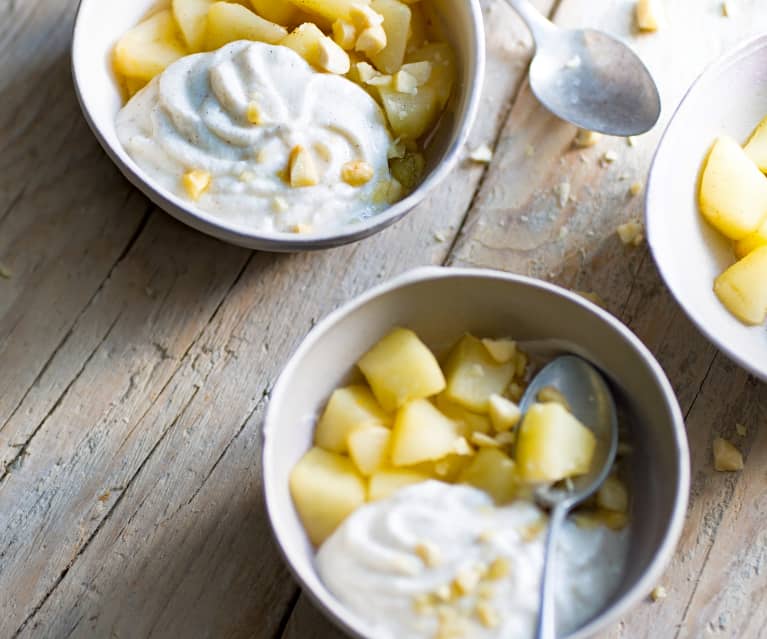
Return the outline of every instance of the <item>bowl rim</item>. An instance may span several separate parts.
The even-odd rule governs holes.
[[[671,130],[679,120],[681,111],[694,91],[710,77],[725,70],[739,60],[755,51],[767,47],[767,34],[760,34],[731,49],[707,65],[692,83],[682,97],[661,136],[651,162],[644,199],[644,214],[648,245],[655,264],[667,288],[678,305],[705,338],[739,366],[760,380],[767,382],[767,367],[760,367],[729,345],[726,334],[717,334],[692,305],[686,304],[671,284],[670,267],[660,256],[661,252],[656,240],[661,235],[660,226],[656,221],[661,214],[658,204],[660,199],[655,193],[658,184],[661,180],[656,170]]]
[[[488,269],[427,266],[413,269],[370,289],[349,301],[327,315],[307,334],[290,357],[272,389],[262,428],[262,465],[263,491],[271,528],[278,547],[292,574],[315,605],[337,626],[353,636],[362,639],[369,639],[360,634],[317,593],[309,586],[301,570],[295,566],[283,542],[276,516],[277,488],[271,480],[274,462],[271,456],[271,433],[275,426],[276,418],[273,407],[289,390],[290,379],[307,352],[338,322],[373,300],[403,287],[416,283],[459,277],[463,278],[494,279],[523,285],[551,293],[583,308],[606,323],[622,337],[647,365],[665,400],[665,408],[670,418],[678,463],[678,481],[675,487],[671,517],[654,556],[634,586],[586,625],[569,635],[567,639],[587,639],[615,624],[656,586],[672,558],[683,530],[689,498],[690,480],[690,458],[684,418],[675,393],[664,371],[651,352],[627,326],[611,314],[577,294],[553,284],[525,276]],[[343,604],[335,602],[340,612],[345,610]]]
[[[190,206],[181,198],[155,184],[154,180],[142,170],[122,148],[117,148],[109,142],[91,114],[85,94],[81,88],[82,78],[78,63],[81,48],[87,40],[80,27],[83,8],[86,4],[98,0],[79,0],[74,19],[70,52],[70,67],[76,96],[86,122],[106,154],[129,182],[166,213],[199,231],[225,241],[250,248],[276,252],[294,252],[327,249],[361,240],[378,232],[397,222],[424,200],[445,179],[458,163],[461,151],[467,141],[479,109],[485,77],[486,59],[486,42],[483,14],[478,0],[461,0],[466,4],[470,18],[467,30],[474,64],[468,68],[468,84],[466,105],[459,117],[449,146],[426,178],[406,197],[371,217],[341,227],[337,230],[302,236],[293,236],[285,233],[248,230],[242,226],[219,219],[214,215]]]

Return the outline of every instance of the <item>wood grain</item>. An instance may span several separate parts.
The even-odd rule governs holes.
[[[761,637],[767,620],[763,608],[767,504],[763,496],[767,390],[720,355],[697,334],[668,295],[645,248],[625,248],[613,233],[618,223],[641,216],[641,199],[628,197],[629,183],[644,179],[660,128],[630,148],[624,140],[607,140],[585,152],[570,149],[574,128],[555,120],[538,105],[522,81],[530,52],[530,36],[502,0],[482,0],[488,32],[488,79],[470,147],[497,142],[496,157],[489,168],[465,161],[427,202],[399,224],[363,243],[314,255],[274,256],[228,246],[187,229],[154,208],[122,179],[98,147],[79,114],[67,69],[74,0],[6,3],[0,27],[0,263],[12,276],[0,280],[0,611],[0,637],[341,637],[298,591],[273,543],[263,506],[260,472],[260,427],[268,392],[285,360],[317,319],[369,286],[416,265],[445,263],[487,266],[536,275],[576,289],[594,291],[652,348],[669,374],[688,418],[694,477],[692,502],[682,543],[664,580],[669,599],[637,607],[609,637]],[[735,18],[722,19],[717,1],[680,0],[668,4],[670,26],[657,34],[637,36],[633,29],[632,0],[596,4],[581,0],[560,0],[555,17],[561,25],[600,25],[633,41],[658,77],[665,101],[664,121],[694,76],[722,50],[767,27],[767,14],[756,0],[742,0]],[[711,468],[711,441],[720,434],[734,440],[747,457],[741,474],[717,474]],[[560,206],[561,184],[567,182],[574,199]],[[619,159],[602,167],[605,150],[614,149]],[[746,437],[736,435],[735,422],[748,426]],[[548,13],[555,3],[542,0],[537,5]]]

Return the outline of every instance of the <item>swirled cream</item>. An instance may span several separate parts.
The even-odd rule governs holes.
[[[324,230],[375,214],[389,205],[380,186],[390,184],[387,154],[392,141],[382,111],[370,95],[345,77],[318,72],[289,48],[239,40],[211,53],[189,55],[172,64],[126,104],[117,117],[117,134],[125,149],[143,171],[166,190],[189,200],[188,190],[184,188],[184,175],[203,176],[195,206],[227,222],[249,230],[270,231]],[[291,155],[298,146],[308,152],[318,177],[316,185],[293,187],[288,177]],[[341,178],[345,164],[361,161],[373,169],[373,178],[357,187]]]
[[[489,495],[472,487],[429,481],[400,490],[387,499],[358,508],[322,545],[317,556],[318,572],[331,592],[370,629],[376,639],[431,638],[526,639],[534,637],[544,550],[546,519],[544,513],[530,502],[519,501],[504,507],[495,507]],[[627,549],[627,532],[613,532],[605,528],[582,529],[569,522],[561,534],[556,565],[556,598],[559,632],[570,632],[589,620],[605,605],[620,581]]]

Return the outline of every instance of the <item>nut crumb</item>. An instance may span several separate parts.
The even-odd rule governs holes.
[[[344,164],[341,170],[341,175],[344,182],[354,187],[360,187],[369,182],[374,177],[374,169],[370,164],[364,161],[359,160],[348,162]]]
[[[554,187],[554,192],[558,197],[558,201],[560,208],[564,208],[567,204],[570,198],[571,188],[570,182],[565,180],[558,185]]]
[[[665,16],[661,0],[638,0],[636,7],[636,17],[637,25],[640,31],[655,32],[665,24]]]
[[[733,1],[726,0],[721,4],[722,17],[732,17],[735,15],[736,11],[733,5]]]
[[[747,429],[745,425],[740,423],[736,423],[735,428],[738,435],[742,437],[745,437],[747,433]]]
[[[644,240],[644,234],[642,225],[638,222],[632,221],[618,226],[616,231],[621,241],[625,245],[639,246]]]
[[[299,223],[292,226],[291,229],[292,233],[301,234],[310,233],[312,230],[312,225]]]
[[[483,626],[487,628],[494,628],[499,625],[500,621],[497,611],[491,604],[485,601],[479,601],[476,607],[476,614]]]
[[[475,445],[480,448],[499,448],[501,444],[496,439],[478,431],[474,431],[470,436],[471,442]]]
[[[630,147],[635,147],[637,143],[637,137],[635,136],[627,136],[626,139],[627,145]]]
[[[666,589],[662,586],[656,586],[652,591],[650,595],[652,600],[655,602],[666,598],[668,594]]]
[[[637,180],[636,182],[632,183],[629,188],[629,192],[632,197],[636,197],[642,192],[643,188],[643,184]]]
[[[598,143],[602,136],[601,134],[596,132],[585,129],[578,129],[578,130],[573,141],[573,145],[578,148],[587,148],[593,146]]]
[[[487,578],[491,580],[498,580],[504,578],[510,573],[511,565],[508,559],[504,557],[498,557],[490,564],[487,575]]]
[[[482,144],[469,153],[469,157],[473,162],[480,163],[489,164],[492,160],[494,155],[493,151],[488,144]]]
[[[744,469],[744,463],[742,455],[738,449],[730,442],[718,436],[713,443],[714,467],[716,471],[723,472],[738,471]]]
[[[534,146],[529,144],[525,146],[525,156],[528,157],[532,157],[534,156],[536,151]]]
[[[614,163],[618,158],[618,154],[613,150],[607,150],[602,156],[600,161],[603,166]]]
[[[12,277],[12,273],[10,269],[6,266],[2,264],[0,264],[0,278],[6,279],[10,279]]]
[[[434,238],[437,242],[442,243],[446,241],[446,236],[444,232],[440,231],[434,233]]]
[[[435,567],[441,564],[442,558],[440,550],[438,546],[431,542],[425,541],[417,544],[414,549],[415,554],[422,560],[427,567]]]

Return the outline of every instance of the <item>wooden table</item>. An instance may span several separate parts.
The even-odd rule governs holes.
[[[318,254],[285,256],[254,253],[215,241],[177,223],[146,200],[119,175],[88,130],[76,104],[69,73],[69,43],[76,0],[4,0],[0,25],[0,262],[4,276],[0,281],[0,637],[254,637],[296,639],[340,636],[298,591],[275,548],[261,493],[260,428],[268,393],[285,360],[317,319],[366,288],[411,267],[426,264],[483,266],[530,274],[577,290],[595,292],[656,354],[673,382],[687,419],[693,462],[692,501],[679,550],[663,581],[668,598],[639,605],[607,637],[767,637],[767,496],[767,387],[737,368],[699,335],[663,287],[646,247],[625,247],[615,234],[617,225],[642,216],[641,197],[631,197],[628,186],[644,179],[662,126],[629,146],[624,139],[606,139],[590,150],[572,150],[573,128],[549,115],[535,102],[524,81],[531,41],[520,22],[501,0],[482,0],[488,31],[489,79],[471,147],[487,142],[497,147],[490,166],[463,163],[430,200],[394,227],[360,244]],[[737,14],[725,19],[718,0],[667,0],[670,26],[655,34],[637,35],[633,23],[633,0],[537,0],[560,24],[600,26],[631,41],[654,71],[665,99],[664,122],[695,75],[724,50],[767,28],[765,0],[733,0]],[[711,442],[718,434],[732,439],[747,457],[743,472],[721,475],[712,470]],[[563,183],[569,184],[571,199],[559,202]],[[618,156],[613,163],[599,162],[608,149]],[[736,434],[736,422],[747,426],[746,436]]]

